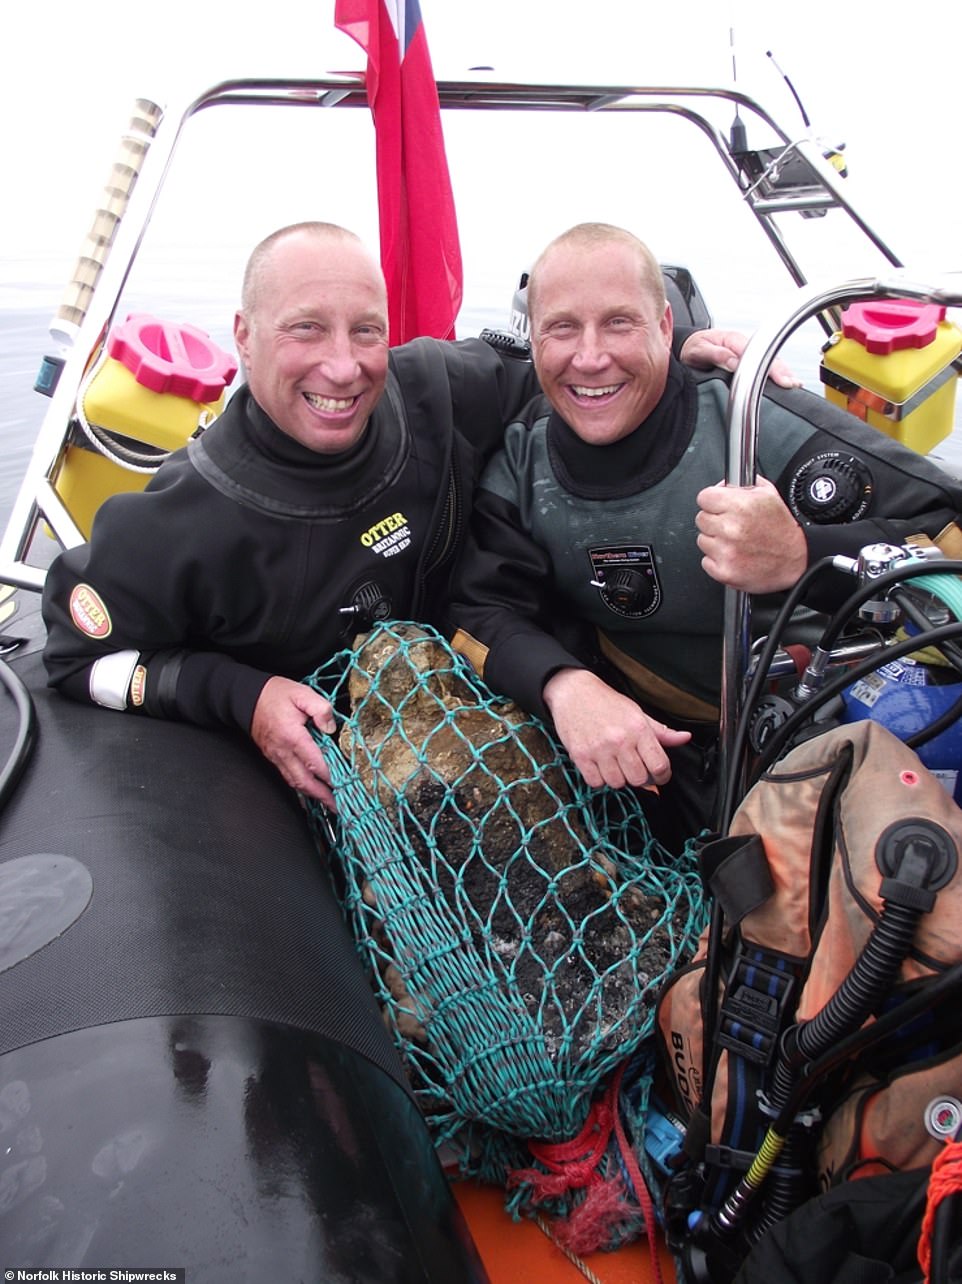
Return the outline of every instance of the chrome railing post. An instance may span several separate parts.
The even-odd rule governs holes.
[[[896,274],[883,278],[856,278],[831,287],[817,286],[800,291],[798,302],[788,319],[763,325],[751,337],[733,377],[728,406],[727,485],[752,486],[757,472],[757,434],[762,393],[770,366],[784,341],[805,321],[834,304],[870,298],[896,298],[933,302],[949,307],[962,305],[962,273],[951,273],[935,284],[918,283]],[[733,771],[740,773],[735,790],[720,789],[720,799],[728,792],[732,800],[740,798],[745,764],[733,763],[734,740],[742,708],[745,676],[750,658],[750,602],[748,593],[725,587],[723,621],[722,674],[720,710],[719,779],[723,786]],[[718,816],[719,827],[725,827],[731,816]]]

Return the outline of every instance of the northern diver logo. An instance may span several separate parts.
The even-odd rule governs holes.
[[[360,537],[361,544],[382,557],[393,557],[410,546],[412,537],[409,523],[403,513],[396,512],[371,525]]]
[[[74,624],[79,631],[93,638],[99,639],[108,637],[112,630],[112,621],[105,605],[94,589],[83,583],[74,586],[69,599],[69,611]]]
[[[639,619],[649,616],[659,609],[662,598],[662,591],[652,547],[648,545],[596,547],[588,549],[592,572],[591,585],[597,589],[607,609],[624,618]]]

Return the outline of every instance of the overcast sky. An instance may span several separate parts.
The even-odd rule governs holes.
[[[912,268],[961,268],[959,131],[962,6],[949,0],[891,7],[858,0],[767,3],[684,0],[659,6],[649,0],[482,0],[420,0],[435,69],[440,78],[458,78],[472,65],[492,65],[497,77],[604,83],[674,83],[682,79],[727,86],[733,81],[732,29],[739,87],[772,106],[789,127],[804,132],[800,114],[765,50],[790,77],[820,135],[846,143],[852,191],[880,232]],[[168,0],[157,6],[132,6],[128,0],[46,0],[34,23],[8,31],[0,58],[0,160],[4,181],[0,228],[6,284],[32,269],[35,255],[52,256],[52,277],[71,268],[136,95],[178,103],[225,77],[311,74],[363,68],[362,51],[333,27],[333,0],[275,0],[257,6],[232,0]],[[619,135],[603,152],[566,119],[533,127],[530,137],[488,146],[475,121],[448,143],[470,258],[511,245],[511,277],[547,235],[584,216],[629,221],[663,258],[696,255],[714,282],[712,263],[737,260],[737,238],[720,219],[711,194],[688,180],[684,154],[661,153],[653,166]],[[280,221],[334,215],[368,235],[371,229],[370,188],[326,154],[298,146],[265,183],[247,180],[244,158],[250,140],[205,128],[181,207],[182,221],[202,210],[246,248]],[[189,264],[190,227],[163,229]],[[627,206],[606,200],[617,184],[630,195]],[[510,241],[508,231],[528,217],[532,228]]]

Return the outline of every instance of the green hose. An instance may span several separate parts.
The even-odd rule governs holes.
[[[956,574],[943,574],[917,576],[913,582],[913,586],[922,588],[940,598],[953,611],[957,618],[962,619],[962,583]]]

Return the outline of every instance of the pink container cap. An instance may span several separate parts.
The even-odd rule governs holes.
[[[202,403],[218,399],[232,380],[238,368],[236,359],[213,342],[205,332],[189,324],[169,323],[149,314],[130,314],[126,321],[112,329],[107,340],[107,355],[119,361],[132,373],[139,384],[157,393],[170,393]]]
[[[896,350],[925,347],[935,339],[939,323],[945,319],[945,306],[906,300],[888,300],[853,304],[842,313],[842,332],[844,337],[859,341],[871,354],[886,355]]]

